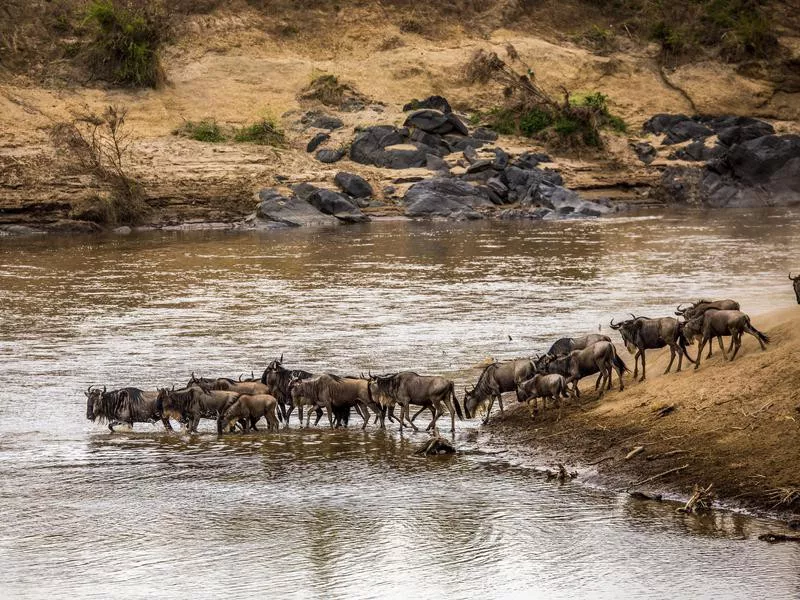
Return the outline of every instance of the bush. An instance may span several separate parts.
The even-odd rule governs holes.
[[[166,18],[158,3],[147,0],[128,0],[124,3],[120,0],[94,0],[87,9],[85,23],[92,25],[94,29],[94,38],[90,44],[90,64],[96,75],[117,84],[138,87],[157,87],[165,78],[159,55],[160,49],[167,35]]]
[[[245,126],[235,132],[234,137],[234,141],[239,142],[252,143],[261,145],[280,146],[284,145],[285,141],[285,136],[283,131],[274,119],[269,118],[265,118],[248,126]]]
[[[204,142],[216,143],[226,141],[227,137],[222,131],[220,127],[214,119],[204,119],[198,122],[187,121],[182,125],[174,130],[172,134]]]

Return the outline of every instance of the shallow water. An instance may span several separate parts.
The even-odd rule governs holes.
[[[453,376],[460,385],[474,375],[465,369],[489,356],[504,358],[540,352],[557,336],[594,331],[626,313],[669,314],[677,303],[701,296],[735,297],[751,315],[795,302],[785,272],[800,268],[800,213],[734,211],[542,223],[420,224],[390,221],[332,230],[269,232],[157,232],[123,237],[0,239],[0,472],[0,596],[5,597],[302,597],[596,597],[797,598],[800,594],[800,549],[766,545],[754,538],[770,524],[733,513],[704,518],[676,515],[673,507],[639,502],[572,483],[560,486],[535,476],[536,457],[495,452],[503,443],[460,423],[457,444],[467,452],[452,458],[421,460],[411,452],[427,436],[368,431],[291,430],[271,435],[232,436],[167,434],[153,424],[113,435],[86,420],[83,390],[91,383],[144,387],[186,382],[191,372],[208,376],[257,372],[282,351],[289,366],[348,373],[410,368]]]

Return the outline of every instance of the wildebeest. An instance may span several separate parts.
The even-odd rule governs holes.
[[[211,390],[229,391],[241,394],[256,395],[260,395],[269,394],[269,388],[259,380],[238,381],[228,378],[222,377],[214,379],[198,378],[193,374],[186,387],[196,384]]]
[[[677,373],[681,371],[684,354],[689,362],[695,362],[688,354],[686,350],[687,341],[682,332],[682,325],[677,319],[670,317],[653,319],[631,315],[633,318],[616,324],[611,320],[610,326],[619,332],[629,352],[635,355],[634,380],[637,376],[639,359],[641,358],[642,368],[642,376],[640,381],[644,381],[646,377],[646,369],[645,350],[650,349],[658,349],[668,345],[670,349],[670,360],[664,374],[669,373],[677,353],[678,357]]]
[[[277,401],[273,396],[266,394],[251,395],[247,394],[242,394],[231,404],[227,406],[217,420],[217,429],[220,434],[229,429],[238,421],[243,423],[243,431],[247,431],[251,428],[257,432],[256,424],[262,416],[266,418],[269,431],[279,429],[276,413]]]
[[[562,338],[556,341],[547,352],[551,357],[554,357],[568,354],[574,350],[581,350],[600,341],[612,342],[611,338],[605,335],[599,334],[588,334],[588,335],[576,338]]]
[[[158,392],[146,392],[138,388],[130,387],[107,391],[105,385],[103,390],[90,386],[86,393],[87,399],[87,410],[86,417],[93,422],[98,419],[102,421],[107,421],[109,430],[114,432],[114,425],[125,423],[132,427],[134,423],[153,423],[160,420],[163,424],[166,430],[173,430],[168,418],[158,415],[155,407]]]
[[[557,357],[544,357],[544,362],[537,363],[537,368],[542,374],[549,373],[562,374],[566,379],[566,384],[573,383],[573,391],[579,398],[578,380],[591,374],[599,373],[594,389],[600,388],[601,397],[606,383],[609,390],[611,386],[612,369],[616,370],[619,376],[620,392],[625,388],[622,377],[623,372],[628,370],[623,361],[618,357],[613,343],[602,341],[594,344],[582,350],[574,350],[569,355]]]
[[[305,404],[310,407],[307,419],[309,425],[311,408],[326,408],[328,413],[330,425],[334,427],[335,409],[356,407],[364,420],[362,428],[366,428],[369,420],[368,406],[371,402],[368,387],[368,381],[363,379],[345,378],[330,374],[325,374],[309,379],[293,379],[290,383],[289,392],[293,406],[297,406],[299,415],[302,423],[302,408]]]
[[[793,283],[793,288],[796,295],[796,299],[798,304],[800,304],[800,274],[796,277],[792,277],[789,271],[789,278]]]
[[[714,301],[701,299],[697,302],[691,304],[686,308],[682,308],[682,305],[678,305],[675,312],[676,316],[682,316],[686,322],[701,316],[707,310],[713,309],[718,310],[739,310],[741,307],[737,301],[730,299],[718,300]],[[707,358],[711,358],[713,345],[709,344],[709,350]],[[728,352],[733,348],[733,341],[732,339]],[[718,336],[718,342],[722,345],[722,339]]]
[[[231,405],[241,395],[235,392],[220,390],[212,390],[195,384],[179,390],[163,388],[159,390],[156,402],[156,413],[159,417],[172,418],[180,422],[185,422],[189,432],[196,432],[200,419],[212,419],[217,420],[227,406]]]
[[[289,386],[292,379],[309,379],[313,377],[312,373],[298,369],[291,370],[283,367],[283,353],[280,358],[274,360],[268,364],[261,377],[260,382],[269,388],[269,393],[276,397],[282,417],[288,427],[289,418],[294,408],[289,391]],[[318,418],[322,415],[321,408],[317,414]]]
[[[517,394],[520,402],[527,401],[531,416],[538,412],[538,399],[540,396],[543,400],[543,408],[546,408],[546,402],[547,398],[551,398],[559,408],[559,417],[560,415],[560,397],[568,398],[566,378],[562,375],[558,374],[550,374],[544,375],[536,373],[533,377],[517,384]],[[531,409],[531,400],[533,400],[533,408]]]
[[[762,350],[766,350],[765,343],[769,343],[769,337],[753,327],[747,314],[737,310],[720,310],[710,309],[694,319],[684,324],[684,333],[689,340],[700,339],[697,359],[695,365],[695,369],[699,368],[702,350],[706,343],[710,343],[713,337],[717,337],[724,359],[728,359],[721,336],[732,336],[731,346],[735,348],[730,360],[734,359],[741,346],[741,338],[743,333],[748,333],[758,340]]]
[[[434,410],[434,416],[427,429],[434,428],[439,417],[443,415],[446,407],[451,416],[451,431],[455,432],[455,416],[463,420],[462,411],[455,394],[453,382],[440,376],[422,376],[410,370],[393,374],[378,376],[371,376],[368,388],[371,400],[386,409],[398,403],[401,407],[399,422],[401,432],[406,420],[416,432],[418,429],[411,420],[409,414],[411,404],[424,407],[432,406]]]
[[[482,372],[476,384],[470,389],[465,389],[464,404],[464,411],[467,418],[474,417],[479,406],[488,402],[486,413],[483,423],[487,424],[495,399],[499,403],[501,414],[503,411],[502,394],[506,392],[517,391],[517,383],[531,377],[535,372],[535,368],[530,359],[522,358],[498,362],[494,362],[486,366]]]

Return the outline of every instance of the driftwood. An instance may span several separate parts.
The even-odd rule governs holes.
[[[645,450],[644,446],[638,446],[634,448],[624,457],[626,461],[636,456],[641,453]]]
[[[677,409],[677,405],[673,404],[662,406],[657,408],[653,410],[657,418],[663,417],[673,412]]]
[[[456,453],[456,448],[451,442],[435,433],[431,438],[415,451],[415,454],[425,456],[449,454],[453,454]]]
[[[643,480],[638,481],[632,484],[632,485],[636,486],[651,482],[662,477],[685,470],[689,467],[689,463],[685,464],[685,465],[668,470],[655,475],[650,477]]]
[[[630,497],[639,500],[643,500],[656,501],[660,502],[663,498],[661,494],[651,494],[635,490],[629,493]]]
[[[759,535],[758,539],[769,543],[786,542],[800,542],[800,536],[781,534],[769,533]]]
[[[614,457],[610,455],[605,457],[604,457],[592,462],[588,463],[588,466],[594,466],[599,464],[608,460],[612,460]]]
[[[687,502],[685,506],[677,509],[677,512],[686,513],[692,513],[705,512],[711,510],[711,506],[713,502],[713,483],[704,488],[696,484],[695,484],[693,494]]]
[[[648,461],[658,460],[688,453],[688,451],[682,450],[675,450],[669,451],[664,453],[649,455],[644,458]]]

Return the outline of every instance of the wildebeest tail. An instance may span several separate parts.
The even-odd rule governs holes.
[[[615,353],[613,361],[615,367],[623,372],[630,372],[630,369],[626,365],[622,359]]]
[[[450,392],[455,409],[459,420],[463,420],[463,414],[458,400],[456,396],[455,391],[454,385],[451,381],[450,386]]]
[[[747,326],[759,339],[765,343],[770,343],[770,338],[765,334],[756,329],[750,322],[749,318],[748,316],[747,322]]]

